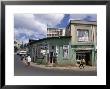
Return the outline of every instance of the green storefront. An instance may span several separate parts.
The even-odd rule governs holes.
[[[96,48],[97,40],[96,38],[97,28],[96,22],[80,21],[70,21],[70,22],[66,28],[65,36],[57,37],[53,37],[45,38],[38,40],[34,41],[30,41],[29,44],[31,57],[33,61],[42,64],[51,64],[66,65],[77,65],[81,59],[85,59],[86,63],[86,65],[96,66],[97,64],[97,52]],[[52,60],[51,57],[51,53],[55,53],[55,60]]]
[[[38,62],[41,61],[43,61],[40,63],[49,64],[47,63],[52,63],[52,61],[51,61],[49,56],[51,52],[57,53],[56,54],[56,61],[55,63],[63,65],[64,64],[74,64],[71,62],[74,62],[70,59],[72,59],[72,56],[70,54],[71,50],[70,52],[71,49],[70,46],[71,48],[70,44],[71,40],[70,42],[71,38],[71,36],[63,36],[61,37],[56,37],[46,38],[36,41],[32,41],[29,43],[31,58],[35,60],[34,61]],[[46,54],[41,57],[40,56],[37,52],[38,52],[38,47],[39,49],[40,47],[39,51],[40,50],[39,52],[41,52],[41,50],[45,50]],[[36,55],[37,55],[37,57],[32,57]],[[66,52],[66,53],[64,52],[65,50]],[[46,48],[45,46],[46,44]],[[54,61],[53,62],[54,64]]]
[[[96,65],[96,52],[94,48],[94,44],[92,43],[84,43],[76,44],[72,45],[71,42],[71,36],[65,36],[63,37],[56,37],[46,38],[36,41],[30,42],[30,49],[31,57],[33,60],[33,62],[35,62],[43,64],[48,64],[52,63],[60,65],[74,65],[78,64],[78,62],[76,62],[82,58],[84,58],[86,61],[86,65]],[[56,60],[55,62],[49,59],[51,58],[49,56],[51,51],[55,53],[57,53]],[[42,54],[41,51],[41,50],[45,50],[45,55],[40,55]],[[53,50],[52,48],[53,46]]]

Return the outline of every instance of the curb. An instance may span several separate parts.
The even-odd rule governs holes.
[[[67,67],[57,67],[56,65],[56,67],[44,65],[38,65],[35,63],[31,62],[30,65],[34,67],[37,67],[45,69],[52,69],[56,70],[54,69],[64,70],[68,70],[81,71],[97,71],[97,68],[95,67],[88,67],[87,69],[87,65],[84,69],[80,69],[79,67],[69,67],[71,66]],[[23,61],[24,64],[26,64],[26,61]]]

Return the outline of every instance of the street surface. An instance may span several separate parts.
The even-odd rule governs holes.
[[[78,67],[78,70],[67,70],[65,69],[61,70],[63,69],[48,68],[44,67],[46,68],[42,67],[34,66],[27,67],[24,62],[20,60],[20,56],[19,56],[15,54],[14,57],[14,75],[17,76],[96,76],[97,74],[96,70],[84,71],[82,71],[87,69],[79,69]]]

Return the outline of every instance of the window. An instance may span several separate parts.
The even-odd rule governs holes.
[[[54,35],[55,34],[52,34],[52,38]]]
[[[63,45],[63,56],[66,60],[68,58],[68,54],[70,53],[68,53],[69,49],[69,45]]]
[[[77,40],[80,41],[89,41],[89,30],[82,29],[78,29],[77,32]]]
[[[55,34],[55,36],[58,36],[58,34]]]

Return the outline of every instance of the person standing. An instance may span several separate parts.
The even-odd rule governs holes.
[[[24,57],[24,55],[21,55],[21,61],[23,61]]]
[[[27,65],[30,66],[31,58],[29,55],[27,58]]]
[[[85,64],[86,66],[86,62],[84,58],[82,61],[83,63],[83,68]]]

